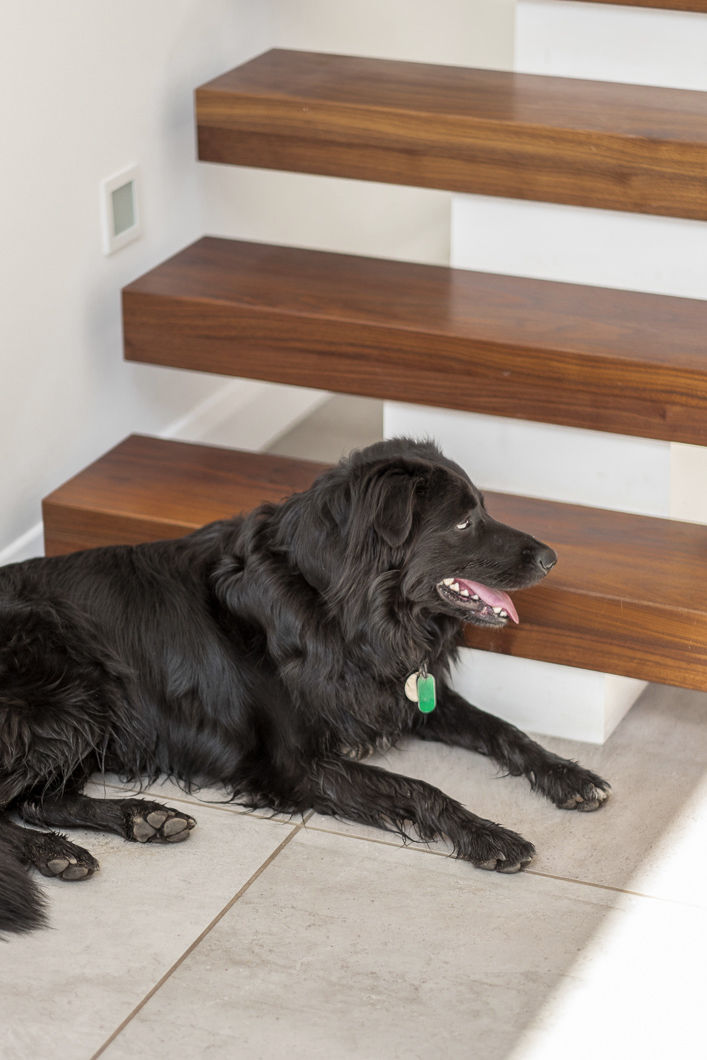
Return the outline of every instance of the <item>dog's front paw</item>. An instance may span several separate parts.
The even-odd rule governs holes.
[[[161,804],[140,799],[133,799],[122,802],[126,824],[126,838],[142,843],[163,841],[173,843],[186,840],[197,822],[189,815]]]
[[[531,862],[535,855],[535,847],[518,834],[500,826],[490,824],[482,829],[475,830],[467,857],[478,868],[510,874],[521,871]]]
[[[601,808],[609,797],[611,785],[596,774],[572,762],[565,762],[551,768],[543,779],[542,787],[544,792],[559,808],[584,812],[590,812]]]

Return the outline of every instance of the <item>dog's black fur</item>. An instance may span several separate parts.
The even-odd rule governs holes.
[[[466,474],[429,443],[398,439],[370,446],[323,474],[310,488],[278,505],[266,504],[244,517],[215,522],[181,539],[129,547],[109,547],[10,565],[0,573],[0,929],[25,930],[44,921],[42,897],[23,865],[66,879],[87,878],[98,866],[90,854],[57,833],[25,828],[10,818],[13,809],[29,824],[96,827],[142,842],[186,839],[195,822],[187,814],[140,799],[91,799],[80,793],[88,775],[110,769],[130,778],[172,775],[188,788],[206,782],[223,784],[245,805],[289,812],[310,809],[432,840],[441,835],[451,841],[455,855],[481,867],[513,873],[531,861],[535,848],[520,836],[473,814],[427,783],[361,764],[358,759],[407,735],[458,745],[491,756],[505,772],[527,776],[532,786],[561,807],[590,810],[602,805],[609,785],[593,773],[546,751],[515,728],[467,703],[447,684],[463,621],[500,627],[509,619],[478,600],[464,598],[443,582],[452,576],[507,590],[530,586],[544,576],[557,559],[552,550],[525,534],[493,520]],[[438,706],[424,715],[403,694],[406,677],[424,665],[437,679]]]

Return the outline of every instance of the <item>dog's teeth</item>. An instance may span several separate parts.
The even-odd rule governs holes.
[[[469,594],[469,590],[465,588],[464,588],[462,589],[461,590],[461,595],[465,597],[467,597],[471,594]]]
[[[508,614],[506,610],[505,609],[501,609],[500,612],[500,617],[504,617],[504,618],[508,617]]]
[[[494,614],[500,615],[502,612],[502,608],[499,606],[493,607]]]
[[[471,598],[474,601],[478,601],[479,599],[479,598],[478,594],[473,594]]]
[[[443,580],[443,584],[446,586],[451,586],[454,580],[453,578],[447,578]]]
[[[453,581],[450,586],[453,591],[457,592],[461,591],[458,583],[459,582]]]

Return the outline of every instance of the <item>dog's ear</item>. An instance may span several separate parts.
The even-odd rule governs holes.
[[[373,490],[373,528],[390,547],[400,547],[407,539],[412,529],[416,484],[416,478],[407,471],[387,471],[377,482]]]

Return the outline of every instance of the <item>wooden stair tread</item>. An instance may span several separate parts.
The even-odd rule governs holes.
[[[308,172],[484,194],[694,218],[707,219],[707,93],[507,72],[274,49],[209,82],[195,92],[200,159],[207,161]]]
[[[467,627],[466,643],[488,650],[693,688],[707,691],[707,604],[702,573],[707,561],[707,527],[507,495],[489,493],[486,501],[492,514],[539,537],[558,550],[559,564],[544,584],[515,595],[521,625],[493,634]],[[248,509],[263,500],[278,501],[291,492],[305,488],[324,467],[311,462],[137,436],[133,435],[45,499],[44,510],[47,555],[106,544],[128,544],[180,535],[214,519]]]
[[[144,541],[180,536],[208,522],[251,509],[264,501],[278,502],[291,493],[309,487],[314,476],[327,466],[295,461],[260,453],[243,453],[215,447],[133,435],[45,498],[43,508],[50,513],[52,547],[47,554],[116,543],[135,544]],[[76,513],[79,522],[59,532],[52,513],[59,509]],[[115,536],[114,520],[127,520],[125,533]],[[86,543],[81,516],[88,518],[91,543]],[[103,525],[106,529],[105,540],[101,535]]]
[[[125,349],[127,359],[402,401],[707,445],[707,301],[661,296],[205,237],[128,286],[122,294]]]
[[[590,0],[590,2],[624,6],[632,6],[675,10],[682,11],[703,13],[707,13],[707,0]]]

